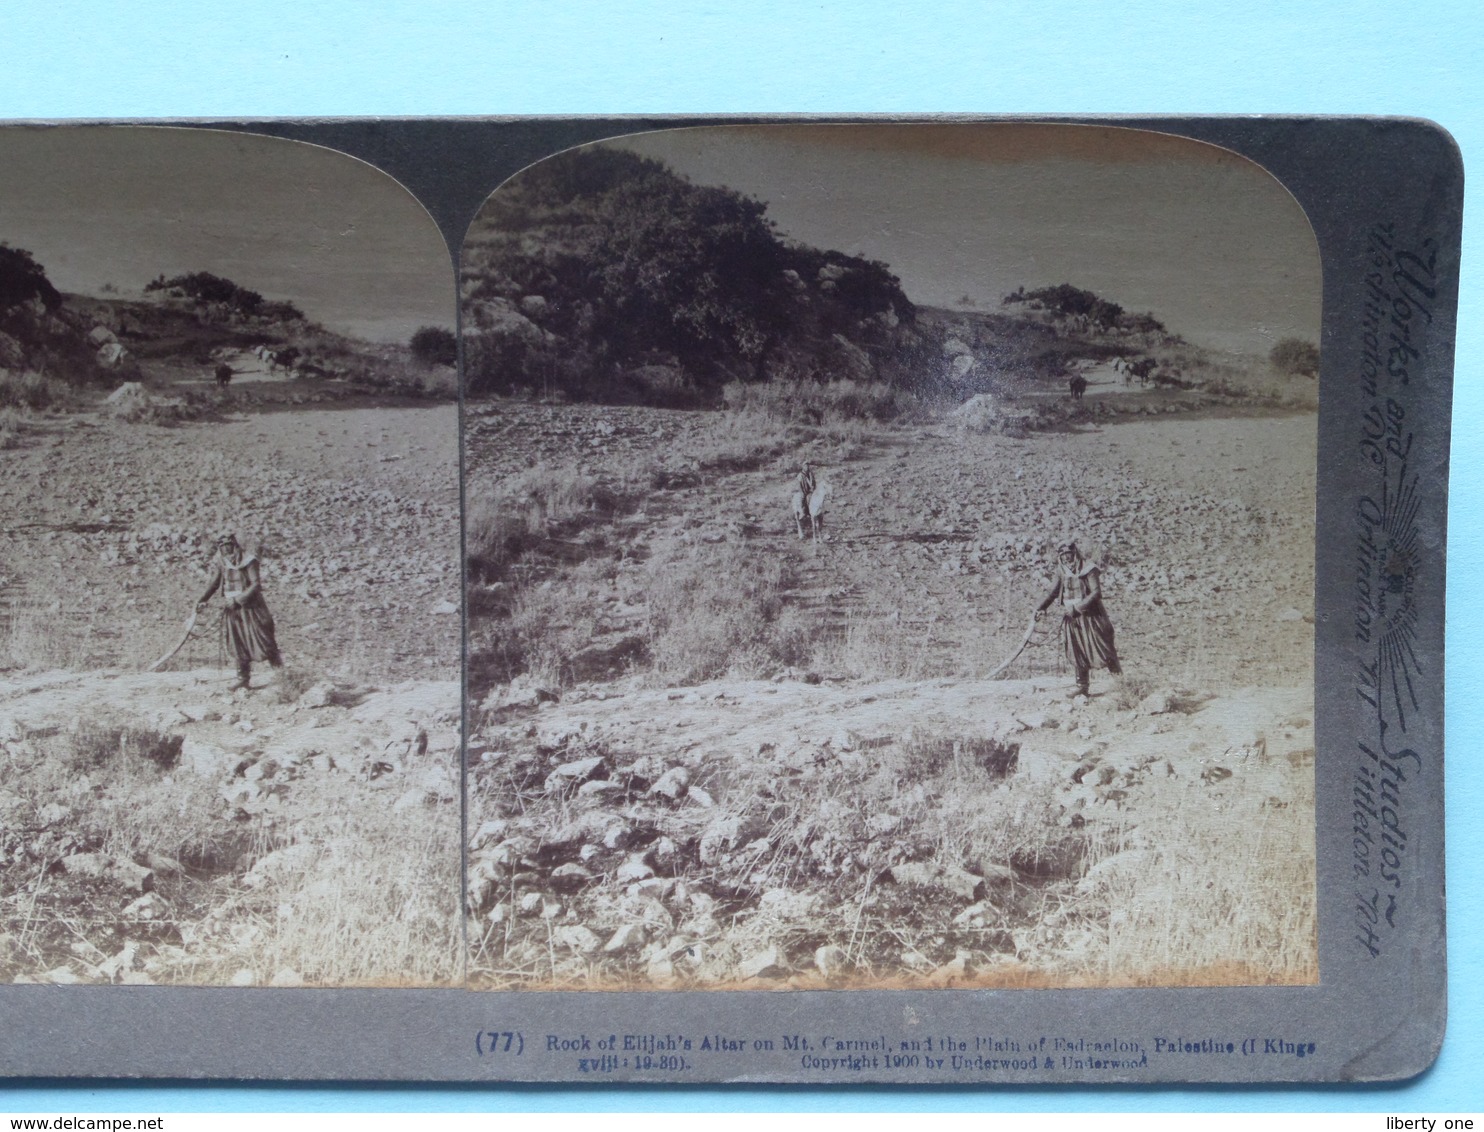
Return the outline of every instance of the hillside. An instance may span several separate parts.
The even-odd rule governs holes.
[[[462,970],[457,907],[460,623],[458,419],[453,368],[414,359],[410,349],[347,340],[213,276],[154,287],[139,296],[68,296],[40,287],[44,272],[1,318],[14,367],[0,366],[0,969],[6,981],[328,985],[447,984]],[[185,629],[225,530],[255,555],[285,668],[255,664],[249,688],[235,690],[220,590]],[[147,671],[181,641],[159,672]]]
[[[785,241],[766,218],[766,205],[725,188],[693,185],[659,163],[622,151],[592,148],[559,155],[531,168],[493,195],[466,238],[461,272],[468,392],[476,396],[524,389],[610,403],[715,404],[728,381],[821,380],[832,376],[905,385],[920,380],[930,341],[915,330],[915,309],[885,264]]]
[[[468,233],[461,268],[467,394],[476,397],[513,394],[587,402],[713,407],[736,399],[727,386],[815,384],[842,381],[906,392],[926,401],[952,403],[980,393],[1006,397],[1059,385],[1100,366],[1117,379],[1231,397],[1313,405],[1312,364],[1299,382],[1256,358],[1221,354],[1186,341],[1148,312],[1126,311],[1116,300],[1066,283],[1007,295],[994,309],[925,307],[915,304],[886,264],[785,239],[768,219],[766,204],[723,187],[694,185],[655,160],[599,147],[572,151],[527,169],[492,196]]]
[[[124,383],[135,383],[132,412],[160,420],[196,418],[222,410],[226,391],[233,391],[232,407],[364,398],[453,397],[457,389],[454,367],[417,358],[410,346],[369,343],[337,334],[311,321],[291,302],[271,301],[228,280],[203,272],[147,283],[139,293],[87,296],[61,293],[47,280],[44,267],[26,252],[0,243],[0,410],[10,413],[0,424],[0,443],[24,427],[18,414],[50,409],[84,408]]]

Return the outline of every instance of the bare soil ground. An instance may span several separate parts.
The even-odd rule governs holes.
[[[472,548],[483,530],[522,532],[471,591],[470,691],[481,703],[470,744],[468,906],[474,982],[484,986],[1151,985],[1308,982],[1316,978],[1312,758],[1314,416],[1151,391],[1099,396],[1117,408],[1071,414],[1064,428],[1016,439],[938,423],[896,427],[843,423],[802,429],[735,414],[497,402],[470,406],[465,429]],[[1014,648],[1052,577],[1055,545],[1071,536],[1098,562],[1126,675],[1096,674],[1091,699],[1076,699],[1054,642],[1029,649],[998,682],[985,678]],[[832,489],[823,542],[799,542],[788,507],[790,479],[801,458],[814,458]]]
[[[459,626],[457,416],[453,404],[391,405],[302,382],[231,389],[212,414],[177,424],[132,423],[101,403],[84,411],[33,417],[0,464],[0,975],[18,979],[332,984],[439,983],[458,978],[462,964],[457,913]],[[264,589],[287,668],[255,666],[252,691],[228,695],[214,606],[184,650],[159,675],[142,672],[173,643],[205,582],[214,534],[226,528],[260,551]],[[156,387],[200,376],[162,361],[150,373]]]

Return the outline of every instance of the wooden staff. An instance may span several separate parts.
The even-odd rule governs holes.
[[[989,674],[988,679],[995,679],[1013,663],[1032,642],[1037,626],[1037,615],[1033,612],[1025,632],[1018,646],[1011,655]]]
[[[158,671],[178,653],[193,633],[199,613],[199,609],[193,609],[178,640],[170,650],[148,667],[147,671],[152,672]]]

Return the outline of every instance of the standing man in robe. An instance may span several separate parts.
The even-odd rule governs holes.
[[[1091,668],[1103,667],[1116,676],[1122,672],[1114,643],[1114,629],[1102,602],[1098,567],[1084,561],[1075,543],[1069,542],[1058,547],[1058,576],[1050,592],[1037,608],[1037,619],[1055,602],[1060,601],[1062,612],[1062,638],[1064,654],[1076,673],[1077,694],[1088,695]]]
[[[259,563],[256,556],[245,552],[231,533],[224,533],[218,539],[212,565],[212,577],[197,604],[198,612],[219,588],[227,603],[223,614],[222,631],[226,646],[234,655],[238,678],[231,690],[250,688],[251,665],[254,660],[265,661],[275,668],[281,668],[283,664],[275,638],[274,622],[262,593]]]

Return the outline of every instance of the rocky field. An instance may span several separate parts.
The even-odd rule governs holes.
[[[835,420],[804,427],[757,415],[489,402],[468,411],[471,693],[479,699],[470,746],[468,892],[472,978],[486,986],[1128,985],[1310,982],[1316,977],[1312,765],[1314,414],[1199,401],[1171,391],[1101,391],[1103,405],[1065,414],[1056,429],[1009,437],[947,415],[894,426]],[[1054,643],[1032,645],[999,681],[986,678],[1013,650],[1051,578],[1055,544],[1071,536],[1098,562],[1126,674],[1096,674],[1090,699],[1076,699]],[[789,482],[801,459],[814,458],[831,490],[823,542],[798,541],[788,509]]]
[[[0,939],[0,976],[16,982],[99,982],[237,985],[427,985],[454,982],[463,970],[457,911],[459,700],[457,681],[400,682],[367,687],[322,681],[293,696],[280,685],[224,696],[215,670],[153,674],[40,672],[0,682]]]

